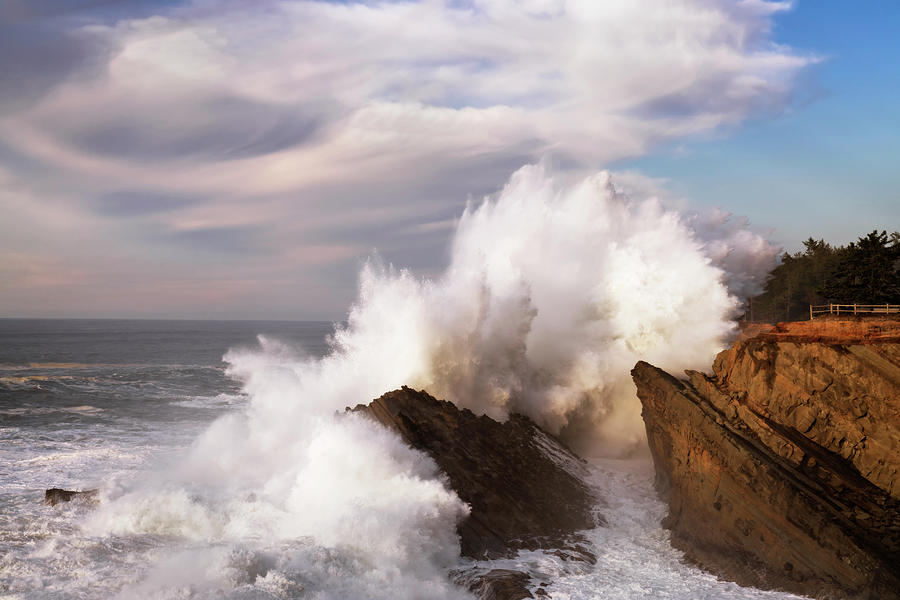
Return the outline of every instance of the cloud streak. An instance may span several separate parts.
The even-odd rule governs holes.
[[[199,1],[158,7],[151,17],[143,3],[132,18],[102,18],[102,3],[88,12],[10,22],[9,56],[26,56],[12,76],[24,82],[1,81],[0,106],[0,135],[11,151],[2,155],[4,205],[30,204],[27,213],[0,226],[0,251],[44,265],[51,259],[104,278],[95,265],[122,257],[115,270],[140,270],[162,260],[171,272],[187,274],[199,264],[222,280],[240,272],[272,273],[273,280],[313,278],[331,267],[330,280],[347,281],[314,301],[301,294],[291,297],[297,312],[272,316],[340,316],[352,294],[352,279],[359,259],[376,246],[427,271],[441,266],[448,227],[427,227],[458,216],[467,199],[495,191],[520,165],[549,156],[571,169],[593,168],[642,153],[663,142],[738,124],[753,113],[782,110],[790,100],[796,76],[814,59],[773,42],[771,20],[788,5],[776,2],[707,0],[602,3],[584,0],[361,2],[282,1],[249,4]],[[86,237],[107,245],[61,254],[45,250],[56,230],[44,222],[60,211],[77,214]],[[28,29],[61,33],[54,48],[39,53],[25,35]],[[191,247],[217,248],[229,249],[227,262],[195,257]],[[24,226],[32,228],[31,242],[16,242],[2,233]],[[438,237],[397,240],[397,232],[418,229]],[[321,248],[342,248],[311,260]]]

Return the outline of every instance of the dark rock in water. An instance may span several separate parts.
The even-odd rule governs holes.
[[[693,561],[720,576],[743,585],[779,589],[819,598],[900,599],[900,327],[890,334],[871,335],[871,326],[857,335],[852,324],[814,324],[816,341],[810,341],[811,325],[786,324],[736,344],[716,357],[712,377],[689,370],[686,382],[640,361],[633,370],[657,475],[657,487],[670,506],[664,525],[672,530],[672,542]]]
[[[483,600],[522,600],[536,597],[527,589],[532,577],[523,572],[505,569],[495,569],[473,577],[469,580],[467,588]]]
[[[413,447],[428,453],[447,476],[451,486],[463,501],[470,505],[471,513],[459,526],[462,555],[478,559],[512,556],[520,549],[562,549],[568,558],[594,560],[593,555],[580,542],[577,531],[591,528],[603,520],[595,512],[597,500],[582,478],[587,472],[582,460],[524,416],[514,415],[504,424],[459,408],[450,402],[437,400],[425,393],[405,387],[386,394],[366,406],[361,404],[352,410],[364,413],[396,432]]]
[[[76,499],[93,500],[97,500],[98,490],[75,491],[71,491],[58,488],[53,488],[45,490],[45,496],[44,503],[48,505],[54,506],[61,502],[68,502]]]

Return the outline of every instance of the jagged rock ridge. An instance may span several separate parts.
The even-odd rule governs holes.
[[[679,380],[647,363],[638,363],[633,371],[657,473],[657,486],[671,507],[664,525],[672,530],[673,543],[695,562],[717,574],[745,585],[782,589],[815,597],[900,599],[900,334],[896,324],[859,326],[785,324],[737,343],[716,358],[711,376],[688,370],[686,380]]]
[[[451,486],[463,501],[471,506],[471,514],[458,526],[462,555],[478,559],[508,557],[523,549],[552,549],[572,558],[589,560],[593,558],[576,533],[603,521],[596,513],[597,498],[581,477],[587,473],[584,462],[527,418],[513,414],[504,424],[459,408],[449,402],[436,400],[426,393],[404,387],[384,395],[367,405],[359,405],[352,410],[364,413],[396,432],[410,445],[429,454],[448,478]]]

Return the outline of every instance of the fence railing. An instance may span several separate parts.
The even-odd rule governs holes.
[[[834,303],[823,305],[810,305],[810,319],[826,314],[835,315],[885,314],[892,313],[900,313],[900,304],[839,304]]]

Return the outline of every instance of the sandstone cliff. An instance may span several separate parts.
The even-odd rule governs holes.
[[[686,381],[677,379],[645,362],[638,363],[633,371],[657,474],[657,486],[670,508],[664,525],[672,530],[672,541],[693,561],[719,575],[745,585],[781,589],[822,598],[900,599],[900,322],[818,321],[809,323],[781,324],[738,342],[716,358],[711,376],[689,370]]]

